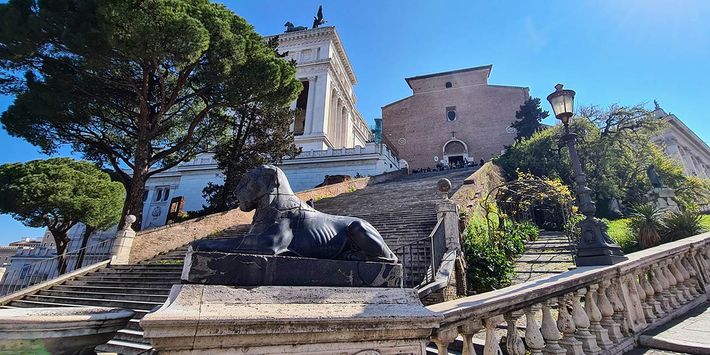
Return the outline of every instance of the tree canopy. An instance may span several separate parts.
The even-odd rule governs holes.
[[[267,98],[273,101],[290,101],[302,87],[296,79],[294,66],[280,57],[246,21],[222,5],[203,0],[154,0],[136,1],[114,0],[12,0],[0,6],[0,90],[16,99],[0,119],[7,131],[38,146],[46,153],[54,153],[60,145],[68,145],[88,159],[113,169],[128,191],[123,213],[141,214],[145,179],[211,148],[214,140],[224,129],[222,117],[235,108]]]
[[[645,172],[649,165],[654,165],[663,179],[666,185],[675,189],[679,198],[689,204],[698,203],[698,199],[707,196],[707,182],[694,177],[684,176],[681,166],[663,152],[662,147],[654,143],[654,139],[665,126],[662,120],[657,119],[640,105],[630,107],[614,105],[606,109],[595,107],[586,107],[581,109],[576,117],[571,120],[571,131],[577,134],[577,146],[588,185],[593,191],[600,215],[608,215],[607,207],[610,200],[615,199],[628,206],[638,205],[644,203],[648,192],[652,188]],[[568,154],[559,144],[559,139],[564,132],[563,127],[559,125],[534,133],[530,138],[517,142],[495,161],[511,176],[518,170],[540,176],[559,178],[566,184],[572,186],[573,180]]]
[[[46,227],[54,237],[58,255],[64,256],[69,239],[66,233],[80,221],[92,229],[103,229],[111,226],[119,221],[125,193],[122,183],[112,181],[109,175],[101,170],[93,164],[68,158],[54,158],[46,160],[36,160],[25,163],[13,163],[0,165],[0,213],[9,214],[28,227]]]

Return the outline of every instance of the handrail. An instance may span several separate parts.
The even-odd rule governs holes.
[[[61,256],[57,255],[50,258],[45,258],[30,264],[26,264],[19,268],[15,268],[6,272],[0,284],[0,296],[13,293],[38,283],[60,276],[58,267]],[[110,259],[114,239],[109,239],[78,249],[65,253],[64,260],[66,267],[63,274],[79,269],[86,266]],[[77,263],[81,258],[81,264]]]
[[[633,337],[648,329],[656,327],[708,299],[707,294],[710,289],[710,232],[627,255],[629,260],[610,266],[580,267],[557,275],[481,294],[432,305],[427,308],[445,317],[432,338],[442,352],[460,332],[469,343],[464,344],[465,349],[471,348],[470,338],[485,327],[487,351],[497,351],[496,327],[504,319],[508,326],[507,346],[509,353],[521,354],[529,351],[534,354],[541,352],[556,353],[563,348],[569,353],[596,352],[601,349],[614,353],[628,345]],[[525,344],[521,339],[515,324],[522,315],[526,315]],[[558,308],[558,321],[552,318],[551,308]],[[542,327],[537,325],[542,318]]]
[[[442,241],[436,241],[437,233],[443,232],[443,219],[439,219],[429,235],[399,247],[393,250],[402,264],[404,287],[418,287],[433,281],[444,253],[445,253],[446,242],[443,237],[437,239],[442,239]],[[427,267],[420,279],[417,270],[414,270],[415,261],[421,261],[422,258]],[[441,248],[441,243],[443,243],[444,249],[437,258],[434,253]]]

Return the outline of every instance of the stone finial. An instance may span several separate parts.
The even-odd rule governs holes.
[[[130,215],[130,214],[125,217],[124,225],[122,228],[122,230],[131,231],[133,231],[131,227],[133,223],[135,223],[137,219],[135,215]]]
[[[443,179],[439,179],[437,183],[437,187],[438,191],[442,193],[443,196],[446,200],[448,197],[448,192],[452,189],[452,185],[449,179],[445,178],[441,178]]]

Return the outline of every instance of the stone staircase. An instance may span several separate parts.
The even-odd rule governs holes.
[[[513,284],[517,284],[540,278],[562,273],[574,267],[574,263],[572,255],[572,247],[566,236],[560,232],[541,231],[540,235],[536,241],[528,242],[526,246],[526,250],[515,262],[515,268],[516,274],[512,281]]]
[[[112,265],[48,288],[9,303],[0,308],[79,306],[89,305],[126,308],[134,310],[136,314],[125,329],[120,330],[114,339],[96,349],[100,352],[127,354],[150,353],[152,348],[147,340],[143,338],[143,332],[139,325],[140,319],[151,310],[162,305],[168,296],[172,285],[180,283],[182,264],[187,250],[186,246],[162,253],[151,259],[134,265]],[[442,197],[437,193],[436,182],[443,177],[450,178],[454,192],[473,171],[469,169],[412,175],[375,185],[347,194],[315,202],[315,208],[322,212],[362,217],[378,229],[393,250],[427,237],[437,223],[435,204]],[[410,257],[410,265],[421,275],[426,272],[427,260],[426,249],[418,258]],[[240,225],[209,238],[223,238],[246,234],[249,225]],[[411,262],[418,261],[420,265]]]

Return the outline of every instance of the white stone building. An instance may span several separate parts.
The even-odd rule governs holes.
[[[401,169],[407,165],[385,144],[374,143],[370,129],[356,108],[356,99],[353,88],[357,81],[352,67],[334,26],[279,34],[279,53],[287,53],[286,58],[296,60],[296,77],[303,82],[304,89],[292,106],[301,110],[292,127],[296,145],[302,148],[302,154],[293,159],[286,160],[280,166],[286,174],[294,191],[309,189],[323,182],[325,175],[370,176]],[[169,210],[177,207],[170,202],[177,197],[182,197],[184,202],[183,211],[201,210],[205,201],[201,192],[208,183],[222,183],[223,176],[211,154],[202,154],[191,161],[183,163],[174,168],[153,176],[147,181],[142,220],[142,229],[161,226],[166,223]]]
[[[681,164],[686,175],[704,178],[710,178],[710,147],[677,117],[671,113],[667,113],[661,108],[657,106],[653,113],[659,118],[664,120],[668,126],[661,135],[657,138],[657,142],[665,149],[666,154]]]

